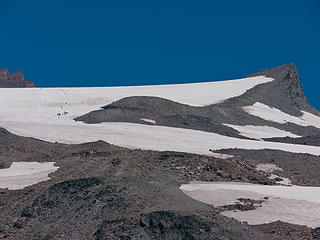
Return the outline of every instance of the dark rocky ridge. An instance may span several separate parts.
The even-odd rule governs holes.
[[[279,142],[297,144],[303,145],[320,146],[320,135],[311,135],[313,136],[309,136],[298,138],[285,137],[279,138],[265,138],[264,140],[266,141]]]
[[[212,115],[213,114],[207,114],[208,111],[204,108],[200,107],[194,107],[165,99],[156,97],[150,97],[140,96],[138,97],[127,97],[103,107],[103,110],[98,110],[77,118],[74,120],[79,121],[83,121],[87,123],[116,122],[129,122],[153,125],[151,123],[141,120],[141,118],[151,119],[155,121],[157,125],[194,129],[217,133],[228,136],[245,138],[246,137],[239,136],[237,131],[216,121]]]
[[[0,127],[0,168],[6,168],[10,167],[11,163],[15,161],[25,161],[27,162],[32,161],[41,162],[54,161],[54,159],[61,156],[61,150],[66,148],[66,145],[60,144],[53,144],[42,141],[34,138],[22,137],[12,134],[6,130]]]
[[[270,83],[269,86],[259,93],[264,94],[262,102],[270,106],[276,107],[282,111],[295,116],[300,116],[301,112],[298,110],[303,110],[308,111],[314,114],[319,115],[318,111],[308,103],[307,99],[303,91],[302,87],[296,66],[292,63],[284,65],[271,69],[263,70],[260,72],[250,75],[251,76],[257,76],[264,75],[276,79],[276,81]]]
[[[282,171],[275,171],[275,175],[276,174],[282,177],[289,178],[293,184],[297,185],[306,186],[315,186],[320,187],[320,173],[319,175],[320,156],[316,156],[308,154],[300,153],[293,153],[277,150],[264,149],[258,150],[229,149],[223,149],[216,152],[227,154],[232,154],[240,158],[244,158],[251,165],[256,165],[260,163],[269,163],[274,164],[284,170]]]
[[[277,235],[283,240],[305,240],[318,239],[314,231],[307,227],[293,224],[289,224],[284,222],[278,221],[275,222],[266,224],[264,224],[255,226],[258,230],[262,232],[266,235],[272,238],[272,236]]]
[[[320,129],[310,126],[306,127],[297,125],[292,123],[281,124],[265,120],[251,115],[245,112],[241,107],[253,105],[257,101],[279,109],[284,112],[296,116],[302,115],[301,110],[305,110],[317,115],[320,113],[310,105],[308,103],[302,89],[297,71],[293,64],[288,64],[260,72],[251,76],[265,75],[274,78],[274,81],[258,85],[240,96],[228,99],[224,102],[203,107],[195,107],[156,97],[147,97],[143,96],[127,97],[102,107],[102,109],[91,112],[75,119],[77,121],[82,121],[86,123],[115,122],[130,122],[144,124],[151,124],[140,119],[145,118],[155,120],[157,125],[194,129],[217,133],[223,135],[242,138],[237,131],[222,124],[269,126],[290,132],[297,135],[306,136],[320,134]]]
[[[8,69],[3,68],[1,69],[0,70],[0,88],[30,88],[35,87],[35,84],[25,79],[23,74],[18,69],[15,73],[11,74]]]

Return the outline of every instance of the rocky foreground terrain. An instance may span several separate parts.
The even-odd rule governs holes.
[[[276,223],[259,226],[250,226],[219,215],[219,209],[196,201],[183,194],[179,189],[180,184],[187,183],[192,180],[207,181],[237,181],[267,184],[276,184],[262,172],[256,170],[248,159],[235,157],[227,160],[200,155],[174,152],[162,152],[139,150],[131,150],[114,146],[102,141],[78,145],[69,145],[49,143],[30,138],[16,136],[3,129],[0,133],[0,149],[2,168],[6,167],[13,161],[35,161],[40,162],[55,161],[60,170],[50,175],[51,180],[15,191],[3,189],[0,192],[0,239],[7,239],[312,239],[313,230],[306,227],[297,227],[290,224]]]
[[[215,206],[193,199],[180,190],[180,185],[192,182],[203,182],[246,183],[277,186],[286,178],[294,185],[320,187],[320,157],[316,154],[320,145],[320,131],[319,112],[309,105],[302,89],[297,71],[292,63],[272,69],[262,71],[251,76],[266,76],[262,83],[253,86],[242,94],[206,105],[193,105],[163,97],[167,94],[156,89],[156,96],[125,94],[116,95],[114,102],[109,97],[113,90],[101,89],[91,93],[96,95],[82,96],[88,90],[53,89],[29,92],[20,99],[10,99],[10,94],[1,100],[7,103],[0,111],[0,125],[6,128],[0,128],[0,239],[176,239],[285,239],[320,239],[320,228],[294,224],[282,221],[253,225],[223,216],[222,212],[227,210],[245,212],[252,211],[268,200],[269,196],[263,196],[262,200],[240,197],[236,203]],[[26,184],[23,175],[28,173],[11,172],[20,176],[19,186],[25,184],[23,189],[14,188],[10,181],[17,181],[16,175],[4,175],[1,171],[10,169],[16,163],[53,163],[58,169],[49,173],[49,179],[39,179],[36,184]],[[20,84],[25,81],[21,73],[9,74],[7,70],[0,70],[0,86],[9,87],[2,82],[15,82],[15,87],[32,86],[28,83]],[[273,173],[259,169],[260,164],[274,167]],[[181,138],[182,148],[177,143],[178,134],[183,133]],[[110,142],[118,139],[117,145],[108,143],[103,137],[107,137]],[[195,139],[195,136],[210,136],[205,139]],[[264,114],[254,112],[259,106]],[[225,141],[225,147],[218,147],[221,141]],[[160,146],[147,144],[154,141]],[[33,173],[32,178],[36,179],[38,175]],[[162,150],[168,148],[176,151]],[[200,144],[206,145],[204,150]],[[1,184],[9,186],[1,188]],[[24,137],[19,135],[38,137]]]

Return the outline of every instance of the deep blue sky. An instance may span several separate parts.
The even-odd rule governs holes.
[[[106,86],[196,82],[239,78],[263,69],[291,62],[297,65],[305,92],[313,105],[320,109],[319,87],[320,53],[320,0],[301,0],[203,1],[153,1],[63,0],[0,0],[0,66],[14,71],[18,68],[25,74],[26,78],[36,83],[38,87],[57,86]]]

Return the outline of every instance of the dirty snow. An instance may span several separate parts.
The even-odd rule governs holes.
[[[7,188],[10,190],[23,189],[23,188],[40,182],[49,180],[48,174],[57,171],[58,167],[54,166],[54,162],[38,163],[40,162],[13,162],[10,168],[0,169],[0,188]]]
[[[300,111],[302,112],[302,116],[298,117],[287,114],[276,108],[274,108],[259,102],[257,102],[251,106],[246,106],[242,108],[248,113],[266,120],[283,124],[287,123],[287,122],[296,124],[302,126],[313,126],[319,128],[320,128],[320,117],[305,111]]]
[[[247,125],[243,126],[237,125],[227,124],[223,124],[230,127],[238,131],[240,135],[250,138],[259,139],[267,138],[280,137],[302,137],[289,132],[272,127],[266,126],[261,126]]]
[[[283,180],[277,181],[277,185],[278,184],[286,186],[292,186],[292,182],[289,178],[285,178],[275,174],[269,174],[271,175],[267,178],[272,179],[274,179],[279,178]]]
[[[282,179],[281,181],[277,181],[277,183],[283,185],[287,186],[291,186],[292,184],[291,180],[289,178],[285,178],[277,175],[275,174],[271,174],[275,171],[282,171],[284,170],[274,164],[271,164],[267,163],[265,164],[258,164],[256,167],[256,168],[258,171],[262,171],[269,174],[269,179],[274,179],[278,178]]]
[[[266,173],[273,173],[275,171],[283,171],[283,169],[274,164],[266,163],[260,163],[262,164],[257,164],[256,169],[256,170],[265,172]]]
[[[222,212],[222,215],[235,218],[240,221],[246,221],[250,224],[261,224],[276,221],[278,220],[290,223],[302,225],[306,225],[309,227],[320,227],[320,187],[282,186],[273,186],[254,184],[230,182],[228,183],[194,183],[182,185],[180,188],[184,193],[195,199],[217,207],[236,203],[238,198],[248,198],[258,200],[265,200],[258,209],[246,211],[228,211]],[[268,199],[264,199],[264,197],[268,197]]]
[[[260,171],[264,172],[269,174],[269,179],[281,178],[282,179],[281,181],[277,181],[277,183],[283,185],[287,186],[291,186],[292,184],[291,180],[288,178],[281,177],[275,174],[270,174],[273,173],[275,171],[283,171],[283,169],[278,167],[277,165],[270,163],[259,163],[256,167],[257,170]]]

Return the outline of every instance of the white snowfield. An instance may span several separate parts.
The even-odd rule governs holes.
[[[0,188],[7,188],[10,190],[24,189],[23,188],[40,182],[49,180],[48,174],[57,171],[58,167],[54,166],[54,162],[39,163],[37,162],[13,162],[9,168],[5,169],[0,169]]]
[[[59,120],[67,118],[70,119],[80,116],[125,97],[136,96],[152,96],[164,98],[181,103],[193,106],[203,106],[222,102],[227,99],[241,95],[251,88],[257,85],[275,80],[262,76],[254,77],[235,80],[200,83],[185,84],[123,87],[103,87],[81,88],[24,88],[0,89],[0,98],[1,102],[0,119],[6,121],[42,122],[49,121],[59,124]]]
[[[247,149],[273,149],[298,153],[308,153],[314,155],[320,155],[320,147],[264,141],[240,139],[202,131],[187,129],[159,126],[129,123],[113,122],[94,124],[77,123],[56,125],[48,123],[28,123],[26,128],[26,123],[16,122],[5,122],[1,125],[15,134],[24,136],[33,137],[51,142],[72,143],[77,144],[87,142],[102,140],[115,145],[135,149],[140,149],[164,151],[175,151],[211,155],[208,149],[216,150],[232,148]]]
[[[254,105],[250,106],[243,107],[244,110],[248,113],[266,120],[283,124],[288,123],[293,123],[302,126],[313,126],[317,128],[320,128],[320,117],[305,111],[301,111],[303,116],[299,117],[293,116],[283,112],[277,108],[273,108],[269,106],[259,102],[256,102]]]
[[[302,137],[289,132],[272,127],[266,126],[261,126],[247,125],[243,126],[237,125],[227,124],[223,124],[230,127],[238,131],[240,135],[251,138],[256,139],[270,138],[277,137]]]
[[[0,99],[1,103],[0,114],[0,126],[17,135],[32,137],[52,142],[71,143],[80,143],[103,140],[116,145],[131,148],[136,148],[165,151],[176,151],[212,155],[209,149],[216,150],[229,148],[252,149],[274,149],[299,153],[307,153],[320,156],[320,147],[279,143],[239,139],[202,131],[153,125],[113,122],[94,124],[88,124],[74,121],[73,119],[124,97],[141,95],[167,98],[171,100],[196,106],[202,106],[216,103],[241,94],[250,88],[259,84],[274,80],[262,76],[237,80],[218,82],[175,85],[128,87],[82,88],[55,88],[13,89],[0,89]]]
[[[234,182],[232,183],[194,183],[182,185],[180,188],[184,193],[197,200],[215,206],[222,206],[232,204],[239,202],[238,198],[248,198],[256,200],[264,200],[264,202],[254,210],[244,211],[227,211],[220,213],[223,215],[234,218],[240,221],[245,221],[251,224],[260,224],[272,222],[279,220],[285,222],[302,225],[305,225],[312,228],[320,226],[320,187],[280,186],[273,186],[254,184],[238,183]],[[268,197],[268,199],[264,199],[264,197]]]

